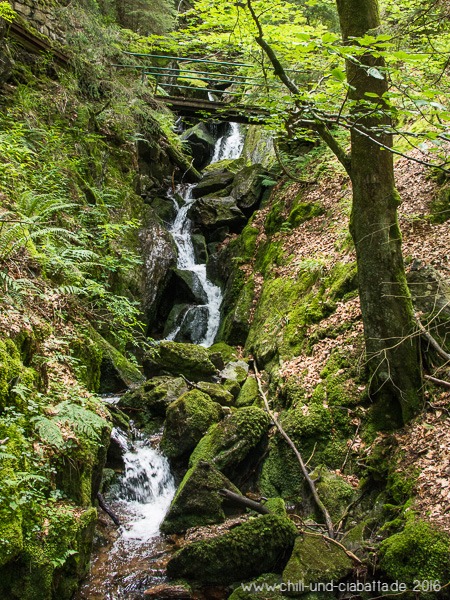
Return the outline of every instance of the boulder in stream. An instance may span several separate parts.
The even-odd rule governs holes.
[[[192,390],[187,392],[170,404],[167,410],[164,432],[161,442],[161,447],[169,459],[180,461],[190,454],[212,424],[217,423],[223,416],[222,407],[207,395],[198,390]]]
[[[211,380],[217,373],[216,368],[210,359],[206,348],[194,344],[184,343],[180,343],[164,340],[157,344],[147,352],[144,358],[144,371],[147,377],[153,377],[157,375],[170,374],[177,376],[184,375],[188,380],[195,381],[200,381]]]
[[[245,216],[236,203],[236,201],[232,196],[220,197],[212,195],[197,199],[189,210],[189,218],[197,225],[203,229],[211,231],[225,226],[229,227],[232,231],[238,232],[244,227],[247,220]]]
[[[184,379],[180,377],[162,376],[157,376],[147,381],[136,389],[129,391],[120,398],[119,403],[120,408],[133,414],[133,419],[141,425],[145,425],[151,420],[155,418],[164,418],[169,405],[189,389]]]
[[[197,185],[193,188],[192,193],[194,198],[200,198],[227,188],[234,180],[235,175],[229,171],[222,169],[223,170],[214,171],[207,173]]]
[[[226,519],[226,514],[235,514],[239,509],[228,507],[226,499],[217,492],[222,489],[227,489],[236,493],[240,493],[238,489],[219,471],[212,464],[201,461],[186,473],[173,500],[170,508],[162,524],[161,529],[164,533],[181,533],[192,527],[217,523],[221,523]]]
[[[199,123],[184,132],[181,137],[188,145],[194,158],[193,164],[196,169],[201,169],[206,166],[206,165],[213,156],[215,144],[215,140],[212,134],[208,130],[207,125],[203,123]]]
[[[225,474],[234,483],[239,486],[246,479],[248,474],[253,472],[265,450],[267,443],[267,433],[270,422],[268,415],[258,407],[251,406],[238,409],[221,421],[212,427],[198,444],[190,458],[190,466],[194,466],[198,461],[203,460],[210,462]]]
[[[238,580],[244,580],[271,571],[280,571],[286,563],[292,549],[297,533],[295,525],[289,519],[276,515],[270,514],[254,518],[238,526],[224,534],[211,539],[195,542],[183,548],[172,557],[167,566],[167,573],[170,578],[184,578],[212,584],[229,584]]]
[[[262,197],[265,188],[262,183],[264,178],[267,174],[266,170],[259,164],[255,164],[245,167],[236,174],[233,184],[233,188],[231,194],[235,199],[238,207],[245,211],[249,209],[255,209],[259,203]]]

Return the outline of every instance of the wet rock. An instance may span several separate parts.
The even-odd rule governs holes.
[[[146,319],[150,327],[153,325],[158,311],[159,304],[162,298],[171,273],[170,269],[176,267],[177,257],[177,250],[173,239],[170,233],[156,220],[151,220],[141,232],[140,237],[142,252],[144,259],[143,305]]]
[[[208,382],[199,382],[196,386],[196,388],[203,392],[207,394],[216,402],[217,402],[223,406],[230,406],[234,405],[235,400],[233,395],[221,385],[216,383]]]
[[[131,412],[135,421],[142,425],[146,425],[150,421],[155,418],[164,418],[169,404],[173,402],[189,389],[185,381],[182,377],[158,376],[149,380],[134,390],[128,392],[121,397],[118,404],[121,409]]]
[[[204,123],[200,123],[182,133],[181,139],[185,141],[188,145],[194,158],[193,164],[196,169],[202,169],[209,161],[213,156],[215,144],[215,140]]]
[[[175,337],[175,341],[196,344],[200,343],[205,338],[208,327],[209,309],[205,306],[194,306],[190,305],[184,314],[181,321],[179,321],[180,327]]]
[[[198,444],[190,458],[190,466],[194,466],[198,461],[203,460],[210,462],[221,471],[234,483],[239,487],[249,473],[253,472],[267,446],[267,433],[270,422],[268,415],[262,410],[256,407],[246,407],[236,410],[219,423],[213,426]]]
[[[188,217],[197,225],[201,228],[209,231],[226,226],[233,232],[239,232],[244,226],[247,220],[243,213],[238,207],[234,198],[230,197],[224,197],[208,196],[197,200],[189,210]]]
[[[207,395],[198,390],[191,390],[170,404],[167,410],[164,432],[161,442],[161,447],[169,459],[181,461],[190,454],[212,424],[217,423],[223,416],[222,407]]]
[[[177,296],[181,298],[188,303],[194,303],[205,304],[208,302],[208,298],[198,276],[195,272],[176,268],[177,269],[172,269],[172,274],[170,284],[172,286],[176,289]]]
[[[176,376],[183,375],[188,379],[194,381],[204,381],[209,380],[216,375],[217,371],[210,359],[206,348],[192,344],[172,342],[173,341],[162,341],[147,352],[144,358],[144,371],[148,377],[153,377],[157,375],[172,374]]]
[[[292,554],[286,567],[283,572],[283,582],[294,582],[303,581],[307,590],[309,585],[321,582],[326,583],[332,581],[337,581],[350,574],[353,568],[353,563],[344,550],[335,544],[328,542],[322,538],[305,535],[296,537],[294,548]],[[295,592],[286,592],[287,595],[295,595]]]
[[[237,580],[247,579],[265,572],[281,570],[285,564],[293,546],[297,531],[295,525],[288,519],[275,515],[264,515],[246,522],[221,536],[206,540],[192,543],[176,553],[167,565],[167,573],[170,578],[176,578],[180,577],[200,581],[206,583],[220,583],[227,584]]]
[[[227,514],[235,514],[240,511],[227,506],[227,502],[218,492],[222,489],[227,489],[236,493],[240,493],[238,489],[221,473],[215,467],[204,461],[200,462],[188,471],[180,485],[169,510],[162,524],[161,529],[164,533],[181,533],[192,527],[217,523],[222,523],[225,519]]]
[[[208,252],[205,237],[201,234],[196,233],[191,236],[194,251],[195,259],[197,263],[204,264],[208,261]]]
[[[189,588],[183,585],[172,585],[166,583],[155,586],[149,589],[144,592],[144,596],[147,598],[153,598],[157,600],[188,600],[193,598]]]
[[[176,216],[177,211],[174,203],[172,199],[156,196],[145,201],[152,207],[152,208],[159,218],[166,224],[172,223]]]
[[[236,200],[237,206],[245,212],[247,209],[255,209],[258,205],[261,199],[265,189],[262,184],[263,179],[267,174],[266,170],[259,164],[254,164],[245,167],[237,173],[234,179],[231,195]]]
[[[235,175],[227,170],[222,170],[218,171],[214,171],[205,175],[199,183],[193,188],[192,193],[194,198],[198,198],[206,196],[222,190],[228,186],[233,182]]]

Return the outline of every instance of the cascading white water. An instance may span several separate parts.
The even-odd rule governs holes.
[[[106,525],[100,526],[99,539],[103,540],[97,548],[91,566],[91,572],[89,578],[76,594],[76,600],[139,600],[147,588],[161,582],[164,575],[163,567],[158,565],[158,555],[166,550],[166,543],[160,534],[160,525],[169,507],[176,488],[167,459],[160,453],[157,446],[158,436],[151,440],[133,428],[130,435],[114,427],[111,438],[121,449],[123,454],[124,470],[117,484],[113,485],[105,500],[123,524],[118,530],[111,528],[109,518]]]
[[[121,510],[132,516],[122,528],[121,537],[118,541],[119,545],[126,541],[130,543],[137,542],[147,542],[159,533],[159,527],[169,507],[175,491],[175,484],[167,458],[161,454],[157,448],[152,447],[144,436],[135,430],[133,433],[134,440],[130,440],[121,430],[113,429],[112,436],[124,451],[123,457],[125,469],[120,481],[115,495],[117,501],[121,506]]]
[[[216,143],[213,156],[211,160],[211,164],[222,160],[239,158],[242,152],[244,144],[244,137],[238,124],[233,122],[230,125],[230,131],[225,135],[219,138]]]
[[[222,300],[222,293],[219,287],[215,285],[208,279],[206,271],[206,264],[197,263],[191,234],[192,223],[188,216],[188,212],[195,200],[192,196],[193,184],[177,190],[182,194],[184,204],[180,208],[174,199],[179,211],[170,230],[178,249],[177,268],[189,271],[195,274],[199,283],[207,298],[208,302],[204,305],[193,306],[185,314],[183,319],[166,338],[173,341],[179,332],[189,312],[197,313],[199,319],[203,319],[204,308],[207,312],[207,325],[206,332],[200,339],[194,340],[200,345],[208,347],[213,344],[220,324],[220,307]],[[195,325],[195,313],[191,321]]]
[[[177,209],[177,215],[170,229],[178,249],[177,268],[193,272],[208,300],[207,304],[193,306],[187,310],[181,320],[165,338],[169,340],[175,340],[188,317],[191,328],[197,328],[200,333],[200,337],[196,339],[196,331],[191,331],[191,337],[197,344],[208,347],[213,344],[220,324],[220,308],[223,297],[220,288],[214,284],[208,279],[205,264],[196,262],[194,246],[192,240],[192,223],[188,216],[189,209],[195,201],[192,195],[193,185],[179,186],[177,191],[182,196],[184,203],[181,208],[175,198],[173,200]],[[239,127],[236,123],[232,123],[228,134],[218,139],[215,146],[213,158],[211,164],[219,160],[239,158],[243,147],[243,137]],[[201,334],[201,323],[207,311],[207,324],[206,333]]]

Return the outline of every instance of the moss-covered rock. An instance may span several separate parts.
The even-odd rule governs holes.
[[[266,445],[269,422],[269,417],[265,412],[256,407],[246,407],[236,410],[222,421],[210,429],[207,434],[198,444],[191,456],[190,465],[194,465],[201,460],[211,462],[237,485],[241,479],[245,477],[246,472],[258,463]]]
[[[352,561],[348,556],[343,549],[319,536],[307,535],[302,535],[297,537],[292,554],[283,572],[283,581],[286,583],[303,581],[305,587],[307,590],[309,585],[321,582],[337,581],[352,572],[353,565]],[[286,592],[287,596],[293,593]]]
[[[196,526],[223,522],[226,517],[226,500],[217,492],[221,489],[227,489],[239,494],[238,489],[221,473],[215,467],[208,463],[200,461],[186,473],[179,487],[168,512],[162,524],[161,529],[164,533],[179,533]],[[233,511],[227,510],[228,515]]]
[[[315,217],[322,215],[324,211],[321,205],[317,203],[297,203],[291,211],[289,215],[288,220],[292,227],[297,227],[302,223]]]
[[[447,534],[437,531],[429,524],[421,520],[416,520],[412,517],[408,521],[403,531],[395,534],[383,541],[380,548],[380,568],[392,579],[412,585],[414,580],[447,582],[450,577],[450,539]]]
[[[325,504],[329,512],[333,522],[339,522],[348,506],[355,497],[355,489],[341,477],[322,466],[317,468],[311,474],[312,479],[317,481],[316,486],[319,496]]]
[[[102,358],[101,362],[100,383],[100,387],[98,391],[101,393],[114,393],[139,384],[143,382],[144,377],[139,368],[128,360],[124,355],[115,348],[97,332],[93,328],[89,328],[89,337],[94,341],[100,350]]]
[[[224,380],[232,380],[237,381],[240,385],[244,383],[247,377],[249,366],[245,361],[239,360],[228,363],[225,367],[220,373],[220,377]]]
[[[24,366],[22,362],[19,350],[13,341],[9,339],[0,340],[0,410],[12,403],[19,408],[24,407],[26,403],[21,401],[20,395],[15,394],[13,389],[17,383],[30,389],[34,388],[37,382],[37,373],[32,369]]]
[[[91,549],[93,534],[97,517],[96,509],[91,508],[81,512],[68,505],[60,505],[46,511],[45,518],[45,525],[42,529],[35,525],[35,531],[29,533],[24,541],[23,553],[18,560],[9,563],[1,570],[0,585],[0,595],[11,600],[70,600],[76,590],[79,580],[86,575]]]
[[[239,384],[236,380],[229,379],[225,379],[221,384],[222,387],[228,391],[233,395],[234,399],[238,399],[237,398],[239,395],[241,388]]]
[[[216,583],[227,584],[240,579],[247,579],[265,572],[278,571],[283,568],[292,548],[297,533],[295,525],[288,519],[274,515],[263,515],[247,522],[222,535],[209,540],[196,542],[185,547],[173,556],[167,566],[168,577],[175,578],[181,577],[200,581],[206,583]]]
[[[240,171],[236,175],[233,182],[233,188],[231,194],[236,200],[237,206],[241,209],[245,211],[249,209],[255,209],[259,203],[262,197],[264,191],[263,180],[266,176],[267,172],[261,164],[253,164],[250,166],[245,167]]]
[[[217,403],[212,401],[209,396],[198,390],[192,390],[185,393],[169,405],[167,411],[164,432],[161,442],[161,447],[170,459],[182,459],[190,454],[212,424],[218,422],[222,416],[222,407]]]
[[[219,403],[223,406],[230,406],[234,405],[235,401],[234,396],[226,389],[221,385],[216,383],[206,382],[199,382],[196,386],[196,388],[210,396],[212,400]]]
[[[222,170],[215,170],[209,173],[206,173],[200,182],[193,188],[192,193],[194,198],[199,198],[219,191],[230,185],[233,181],[235,174],[224,169]]]
[[[145,426],[150,421],[155,418],[164,418],[169,404],[173,402],[189,389],[183,377],[158,376],[151,379],[135,389],[128,392],[121,397],[118,404],[121,409],[125,411],[132,411],[133,419],[138,423]]]
[[[188,217],[197,225],[203,229],[209,231],[225,226],[230,228],[231,231],[241,231],[247,221],[243,213],[238,207],[234,198],[229,196],[225,197],[213,196],[202,197],[196,201],[189,210]]]
[[[280,586],[282,582],[280,575],[275,573],[266,573],[255,579],[250,582],[247,582],[238,586],[229,597],[229,600],[253,600],[257,599],[264,600],[283,600],[284,596],[282,594]]]
[[[224,364],[233,361],[237,359],[237,354],[236,349],[224,342],[218,342],[209,347],[208,352],[210,356],[219,353],[221,356]]]
[[[197,345],[167,341],[162,341],[146,353],[144,360],[144,369],[148,377],[153,377],[158,375],[171,374],[176,376],[183,375],[188,379],[194,381],[208,380],[216,374],[217,370],[211,361],[207,349]]]
[[[236,406],[239,407],[250,406],[258,402],[260,398],[257,382],[253,375],[248,376],[243,385],[236,401]]]
[[[253,276],[246,280],[241,271],[235,271],[231,276],[227,284],[224,296],[223,304],[221,309],[223,316],[218,336],[220,340],[235,345],[241,345],[245,344],[250,328],[249,317],[253,305],[255,285]]]
[[[431,215],[430,218],[431,222],[440,224],[446,222],[450,217],[450,183],[441,187],[433,199],[430,207],[430,211]]]

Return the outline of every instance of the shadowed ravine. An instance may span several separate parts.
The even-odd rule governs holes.
[[[107,496],[108,505],[119,518],[123,526],[117,529],[104,513],[100,514],[89,576],[76,595],[75,600],[136,600],[143,597],[144,591],[161,583],[165,578],[165,567],[172,544],[160,532],[160,526],[169,507],[176,490],[168,461],[158,449],[161,433],[150,438],[144,436],[133,427],[127,435],[124,431],[115,428],[112,434],[113,442],[123,450],[124,470],[117,483],[112,485]],[[194,307],[190,310],[198,313],[198,318],[189,318],[189,327],[197,328],[192,337],[199,345],[208,346],[213,345],[220,323],[220,305],[223,297],[220,288],[209,281],[206,272],[206,265],[197,263],[191,238],[191,223],[187,214],[190,206],[194,201],[191,194],[192,186],[179,186],[177,192],[184,200],[170,229],[178,249],[178,268],[194,272],[208,300],[207,304]],[[233,124],[228,135],[221,137],[217,140],[212,162],[224,159],[239,158],[244,141],[237,125]],[[176,339],[181,323],[166,338],[170,340]],[[116,403],[118,397],[104,399],[110,403]]]

